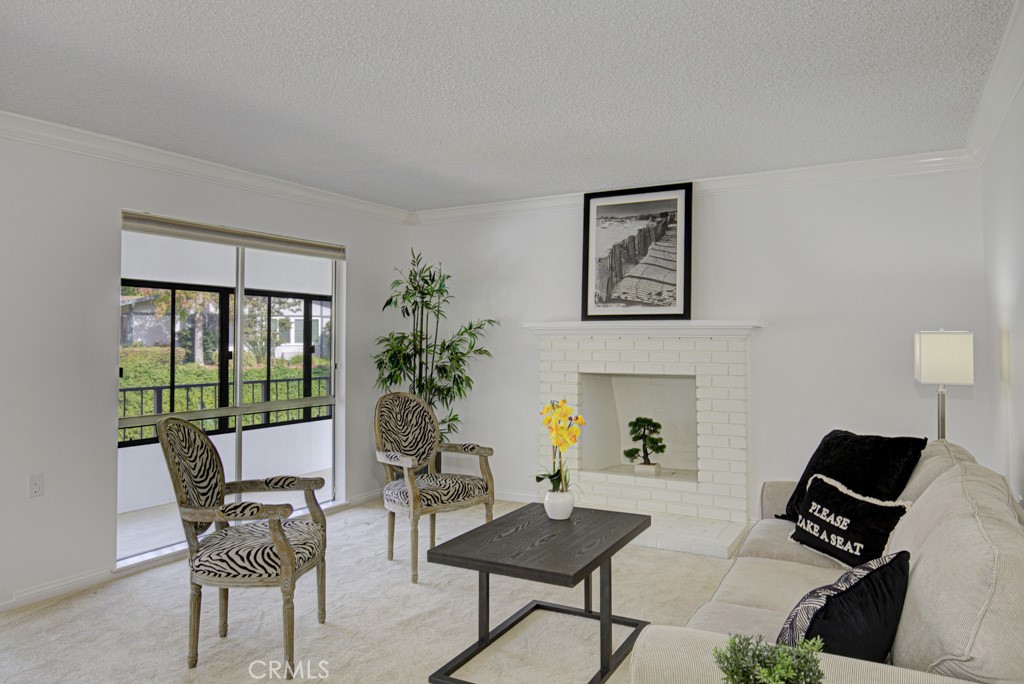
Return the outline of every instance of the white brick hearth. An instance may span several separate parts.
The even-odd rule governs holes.
[[[697,471],[665,469],[660,477],[635,476],[627,460],[608,466],[604,455],[599,469],[587,465],[587,427],[578,445],[570,452],[570,465],[574,470],[578,503],[583,506],[648,513],[652,516],[652,527],[636,541],[641,545],[729,558],[743,538],[748,524],[747,437],[749,344],[757,323],[683,321],[617,322],[525,324],[538,336],[540,347],[539,386],[540,402],[564,398],[587,416],[587,404],[582,377],[588,374],[623,376],[695,377],[696,393]],[[550,456],[550,444],[542,434],[539,445],[541,457]]]

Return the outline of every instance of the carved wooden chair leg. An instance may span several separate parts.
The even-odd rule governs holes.
[[[418,583],[418,524],[419,520],[417,515],[411,519],[410,532],[411,556],[411,579],[414,584]]]
[[[436,544],[436,514],[431,513],[430,516],[430,548],[433,549]]]
[[[489,523],[493,521],[493,503],[485,503],[485,520]]]
[[[168,468],[189,550],[189,615],[187,660],[189,669],[197,667],[203,583],[218,589],[218,631],[221,638],[227,637],[229,610],[229,589],[278,583],[282,593],[284,650],[287,678],[292,679],[294,664],[294,589],[296,577],[318,566],[318,616],[321,623],[325,622],[326,567],[323,555],[326,551],[326,519],[314,493],[325,485],[324,479],[283,476],[226,483],[220,456],[206,434],[196,425],[170,415],[157,423],[157,434]],[[224,499],[243,492],[273,492],[277,491],[303,491],[311,520],[289,519],[294,510],[292,504],[265,504],[252,501],[239,505]],[[254,576],[247,573],[245,560],[252,552],[255,548],[264,560],[269,561],[266,550],[276,551],[277,576],[272,579],[262,572]],[[285,529],[314,549],[316,554],[299,563]],[[210,542],[200,536],[212,527]],[[230,523],[261,522],[237,527]],[[187,472],[201,476],[183,478],[182,473]],[[264,570],[270,571],[270,562],[262,564]],[[196,506],[197,499],[207,503]],[[262,530],[269,531],[269,541]]]
[[[326,574],[325,559],[321,559],[317,567],[317,583],[318,605],[318,620],[320,624],[325,623],[326,617],[325,599],[326,579]]]
[[[199,629],[201,610],[201,595],[202,589],[201,585],[194,583],[190,583],[189,626],[188,667],[195,668],[198,661],[198,645]]]
[[[219,588],[219,635],[221,638],[226,637],[228,628],[228,604],[229,588]]]
[[[294,588],[282,588],[283,600],[284,653],[286,665],[285,669],[286,673],[286,679],[292,679],[292,675],[294,666],[294,600],[293,602]]]
[[[389,511],[388,514],[388,549],[387,560],[393,560],[394,554],[394,541],[395,527],[396,513]]]

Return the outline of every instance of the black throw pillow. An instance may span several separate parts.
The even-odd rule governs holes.
[[[834,584],[817,588],[806,594],[791,612],[778,637],[777,642],[795,646],[800,638],[810,639],[820,635],[824,643],[823,652],[880,663],[885,661],[891,649],[900,620],[908,584],[909,572],[909,552],[901,551],[896,554],[870,561],[845,573]]]
[[[863,495],[881,500],[893,500],[902,492],[927,443],[926,438],[859,435],[843,430],[833,430],[824,437],[809,461],[787,505],[785,515],[776,516],[796,522],[799,507],[805,497],[808,480],[815,474],[821,474],[843,483],[846,487]]]
[[[907,510],[909,503],[900,501],[884,501],[862,496],[830,478],[817,474],[809,479],[806,495],[798,510],[796,527],[790,537],[794,541],[830,556],[849,566],[856,566],[883,555],[893,530]]]

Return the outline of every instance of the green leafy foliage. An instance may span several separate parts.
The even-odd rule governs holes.
[[[563,467],[554,469],[552,472],[546,472],[538,473],[535,477],[536,482],[548,481],[552,492],[568,491],[571,482],[570,471],[563,463]]]
[[[452,408],[453,402],[467,396],[473,385],[468,366],[475,357],[491,357],[491,352],[478,344],[488,328],[498,323],[492,319],[480,319],[463,324],[449,337],[440,337],[440,321],[446,318],[446,308],[453,298],[447,286],[450,276],[442,271],[440,265],[423,264],[421,255],[413,251],[409,269],[391,283],[391,292],[382,309],[396,308],[409,323],[410,330],[393,332],[376,340],[379,350],[373,357],[378,376],[376,386],[385,391],[401,386],[425,400],[437,413],[440,408],[448,414],[438,419],[442,440],[455,434],[461,421]]]
[[[288,311],[301,310],[302,304],[301,300],[278,297],[270,297],[251,295],[245,295],[244,333],[246,360],[246,367],[250,364],[249,358],[262,360],[268,356],[268,341],[270,351],[289,341],[292,323],[289,318],[284,317]]]
[[[729,684],[821,684],[823,677],[818,656],[824,646],[820,636],[809,640],[801,639],[796,647],[765,642],[762,636],[731,635],[725,648],[715,647],[713,652],[716,663],[724,675],[723,681]]]
[[[641,442],[642,448],[631,448],[623,451],[623,455],[632,462],[641,457],[644,465],[652,465],[649,455],[665,453],[666,447],[663,440],[659,435],[662,427],[658,422],[646,417],[638,417],[634,420],[629,422],[630,436],[633,441]]]
[[[166,346],[160,347],[125,346],[120,348],[120,364],[124,374],[119,383],[123,389],[160,387],[170,389],[170,348]],[[177,386],[204,384],[214,385],[220,381],[216,355],[212,356],[207,366],[188,362],[189,352],[182,348],[176,348],[175,382]],[[126,416],[150,415],[156,412],[153,403],[155,395],[151,392],[128,392],[121,395],[120,414]],[[300,355],[289,359],[272,359],[271,378],[276,379],[297,379],[302,377],[302,359]],[[194,388],[190,398],[193,404],[200,404],[199,391],[203,392],[201,403],[207,407],[217,406],[217,386]],[[242,376],[244,380],[266,380],[267,374],[265,366],[254,365],[250,366],[248,360]],[[313,356],[312,377],[330,376],[330,360]],[[182,391],[175,401],[178,405],[175,410],[186,410],[186,396]],[[170,411],[168,391],[164,396],[163,412]]]
[[[216,292],[182,289],[177,290],[176,302],[171,302],[171,290],[166,288],[153,288],[122,286],[121,291],[122,296],[147,297],[152,299],[155,314],[162,317],[170,314],[172,307],[176,310],[179,326],[176,342],[177,347],[185,351],[184,361],[205,365],[216,354],[218,320],[219,296]]]

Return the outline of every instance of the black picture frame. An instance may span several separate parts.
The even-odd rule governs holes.
[[[584,194],[582,297],[581,320],[691,319],[691,288],[692,236],[691,223],[693,183],[684,183],[589,193]],[[672,235],[673,218],[676,231]]]

